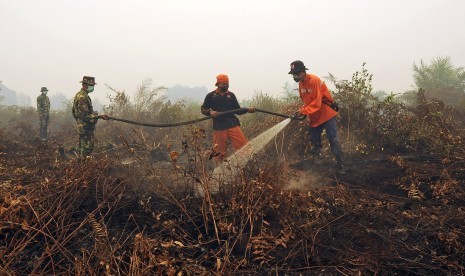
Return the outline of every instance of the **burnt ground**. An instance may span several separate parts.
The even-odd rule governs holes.
[[[459,275],[465,272],[465,162],[462,156],[408,155],[346,155],[344,171],[338,170],[327,158],[317,163],[311,160],[262,162],[243,176],[232,191],[223,191],[208,198],[194,198],[188,188],[203,182],[201,170],[197,166],[155,161],[147,163],[141,156],[133,156],[130,163],[127,156],[98,154],[86,161],[77,161],[71,150],[61,153],[56,145],[44,145],[39,142],[25,143],[3,137],[0,149],[0,249],[0,271],[6,275],[68,274],[85,275],[306,275]]]
[[[306,178],[316,175],[320,176],[314,182],[313,187],[324,185],[342,190],[341,194],[348,193],[353,201],[352,209],[344,211],[338,219],[344,220],[333,223],[333,239],[337,240],[334,250],[339,253],[350,248],[347,253],[353,253],[354,262],[348,262],[349,266],[363,263],[369,266],[374,265],[382,259],[392,268],[387,270],[383,268],[376,272],[383,274],[408,274],[433,275],[463,273],[464,257],[464,231],[459,229],[463,228],[464,198],[465,163],[463,158],[425,155],[412,156],[371,156],[357,157],[347,160],[344,171],[335,170],[329,165],[314,165],[310,162],[297,162],[294,166]],[[329,242],[328,248],[335,246]],[[451,245],[451,235],[454,240]]]

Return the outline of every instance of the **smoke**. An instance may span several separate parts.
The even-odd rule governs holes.
[[[318,173],[314,172],[303,172],[302,174],[297,177],[290,179],[289,183],[282,189],[286,190],[307,191],[324,186],[327,184],[327,180],[323,179]]]

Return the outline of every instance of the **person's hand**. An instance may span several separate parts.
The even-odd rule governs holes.
[[[213,119],[214,118],[218,116],[218,112],[213,110],[210,110],[210,115]]]
[[[254,113],[256,109],[254,108],[256,107],[249,107],[248,110],[249,113]]]
[[[105,114],[101,114],[103,115],[98,115],[98,117],[104,120],[108,120],[109,119],[109,115]]]
[[[291,117],[291,119],[295,119],[304,118],[301,116],[305,116],[299,112],[301,111],[297,111],[296,113],[295,111]]]

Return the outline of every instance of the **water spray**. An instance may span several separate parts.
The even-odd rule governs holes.
[[[248,142],[245,146],[227,158],[228,161],[221,164],[215,168],[207,183],[199,184],[195,186],[196,195],[200,197],[204,196],[207,189],[212,195],[218,192],[222,183],[225,183],[229,179],[233,178],[240,173],[241,168],[245,166],[248,161],[252,158],[254,154],[261,150],[288,124],[293,120],[303,121],[307,116],[296,113],[290,116],[288,115],[259,109],[255,109],[255,111],[285,118],[286,119],[277,124]],[[145,123],[138,122],[121,118],[109,117],[109,120],[119,121],[135,125],[151,127],[174,127],[192,124],[211,119],[214,118],[211,116],[205,116],[205,117],[184,122],[163,124]],[[233,113],[239,113],[248,111],[248,108],[241,108],[217,113],[216,117]]]

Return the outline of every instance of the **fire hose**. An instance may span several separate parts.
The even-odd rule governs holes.
[[[126,119],[121,118],[117,118],[109,116],[107,120],[113,120],[127,123],[135,125],[151,127],[173,127],[187,125],[196,123],[213,118],[212,116],[207,116],[200,118],[188,121],[176,123],[157,124],[151,123],[143,123]],[[303,120],[307,116],[299,114],[287,115],[273,112],[259,109],[255,109],[255,112],[259,112],[277,116],[287,118],[294,120]],[[248,108],[239,108],[241,109],[236,109],[223,112],[218,112],[216,116],[217,117],[228,114],[248,111]]]

